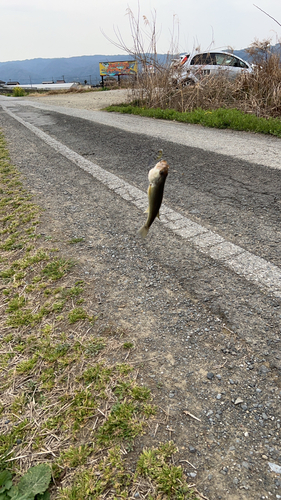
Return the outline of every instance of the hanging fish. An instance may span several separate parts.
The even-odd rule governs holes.
[[[168,174],[169,166],[165,160],[161,160],[149,171],[148,176],[149,183],[148,192],[148,197],[149,205],[147,210],[148,214],[147,220],[144,225],[138,232],[142,238],[145,238],[147,234],[149,229],[156,217],[159,217],[159,212],[163,197],[164,189],[165,182]]]

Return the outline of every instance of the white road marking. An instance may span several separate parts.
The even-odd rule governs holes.
[[[199,251],[215,260],[222,262],[224,266],[228,267],[237,274],[260,287],[269,291],[276,297],[281,298],[281,271],[278,267],[263,259],[230,242],[213,232],[185,217],[163,204],[161,208],[161,219],[159,222],[177,235],[186,240]],[[130,202],[138,208],[142,210],[147,207],[147,195],[142,191],[102,168],[98,165],[84,158],[75,152],[33,125],[27,122],[12,112],[7,107],[2,105],[4,111],[31,131],[53,149],[91,175],[125,200]]]

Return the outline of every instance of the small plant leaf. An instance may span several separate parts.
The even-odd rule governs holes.
[[[7,494],[9,498],[10,499],[14,500],[14,498],[16,498],[18,494],[18,487],[14,485],[14,486],[11,487],[7,493]]]
[[[6,470],[5,470],[1,472],[0,473],[0,486],[5,488],[0,488],[0,493],[1,493],[6,489],[8,489],[12,486],[7,487],[7,482],[9,482],[11,480],[12,476],[10,472]]]
[[[7,500],[34,500],[34,496],[30,491],[24,492],[20,492],[18,487],[17,485],[13,485],[9,491],[7,491],[7,497],[4,497],[4,500],[7,498]]]
[[[10,497],[8,497],[7,492],[3,492],[5,493],[0,493],[0,500],[10,500]]]
[[[13,484],[11,480],[12,478],[12,474],[7,470],[2,470],[4,471],[0,472],[0,487],[1,485],[0,491],[1,495],[5,491],[10,489],[12,485]],[[0,499],[1,500],[1,496]]]
[[[12,486],[12,479],[11,481],[12,476],[10,472],[8,471],[2,471],[0,474],[0,500],[9,500],[9,496],[8,495],[9,491],[7,490],[10,490]]]
[[[11,489],[9,488],[11,488],[13,484],[11,480],[8,480],[3,486],[0,490],[0,494],[1,494],[9,490]],[[1,500],[1,496],[0,499]]]
[[[48,487],[51,479],[51,471],[50,467],[46,464],[40,464],[30,468],[24,476],[20,480],[17,486],[18,487],[19,495],[14,498],[12,496],[12,500],[28,500],[29,498],[33,499],[35,495],[44,493]]]
[[[34,495],[32,493],[28,492],[23,493],[19,492],[16,495],[10,496],[10,491],[9,494],[9,500],[34,500]]]
[[[50,495],[49,491],[44,491],[46,492],[42,494],[38,494],[36,497],[36,500],[50,500]]]

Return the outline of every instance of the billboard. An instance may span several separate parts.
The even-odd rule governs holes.
[[[112,62],[101,62],[99,63],[100,75],[103,76],[107,76],[130,75],[136,75],[137,73],[137,61],[116,61]]]

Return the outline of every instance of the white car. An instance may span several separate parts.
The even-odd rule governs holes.
[[[183,85],[183,86],[199,82],[204,77],[210,75],[217,75],[222,74],[230,79],[234,79],[239,73],[251,73],[253,70],[251,65],[242,59],[232,54],[226,52],[210,51],[209,52],[186,54],[181,55],[180,58],[172,61],[172,66],[175,70],[172,78],[174,83]]]

